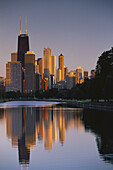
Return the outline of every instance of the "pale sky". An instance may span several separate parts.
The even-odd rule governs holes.
[[[52,54],[57,56],[57,64],[58,62],[58,56],[62,53],[65,58],[65,65],[69,67],[69,70],[76,70],[77,66],[81,66],[85,71],[85,69],[89,71],[95,68],[98,57],[105,51],[110,49],[113,45],[113,0],[18,0],[0,0],[0,76],[5,76],[6,63],[10,60],[10,54],[17,51],[17,43],[19,32],[19,19],[21,15],[22,21],[22,32],[25,33],[25,21],[24,23],[25,16],[27,16],[28,24],[28,33],[30,40],[30,50],[35,52],[36,56],[36,60],[39,57],[43,57],[43,49],[48,47],[52,49]]]

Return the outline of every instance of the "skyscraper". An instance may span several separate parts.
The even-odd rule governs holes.
[[[22,92],[22,82],[21,84],[22,80],[22,78],[21,74],[22,76],[21,63],[18,61],[14,61],[12,62],[8,62],[6,65],[6,92],[11,91],[15,91],[15,92],[19,91]]]
[[[20,19],[20,35],[18,37],[18,51],[17,49],[18,53],[18,58],[16,59],[22,63],[22,67],[24,67],[24,62],[25,54],[28,50],[29,52],[29,38],[27,32],[27,22],[25,19],[26,27],[25,34],[21,34],[21,17]]]
[[[80,77],[81,80],[83,77],[83,69],[79,66],[78,68],[77,66],[76,72],[79,73]]]
[[[57,82],[61,81],[61,69],[57,69]]]
[[[13,52],[12,54],[11,52],[11,62],[16,62],[17,60],[17,52]]]
[[[51,49],[49,48],[45,49],[47,48],[44,48],[44,78],[47,77],[48,78],[51,73]]]
[[[59,60],[59,69],[61,69],[61,80],[65,79],[64,78],[64,56],[61,54],[60,53]]]
[[[39,67],[39,72],[42,76],[42,80],[43,78],[43,58],[38,58],[37,60],[37,64]]]
[[[35,90],[35,53],[32,51],[27,51],[27,53],[25,53],[25,91],[28,92],[33,92],[31,91]]]
[[[54,76],[56,80],[56,57],[57,56],[53,55],[51,57],[51,74],[54,75]]]
[[[64,66],[64,79],[66,79],[66,75],[68,74],[68,67]]]
[[[88,71],[86,69],[84,72],[84,79],[88,78]]]

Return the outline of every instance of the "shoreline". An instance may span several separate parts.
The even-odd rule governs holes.
[[[43,99],[31,98],[25,99],[27,98],[23,99],[22,98],[18,99],[4,99],[0,100],[0,103],[3,103],[13,101],[38,101],[53,102],[59,102],[59,105],[71,107],[75,107],[79,108],[90,109],[95,110],[108,111],[113,112],[113,103],[107,102],[96,102],[82,101],[83,100],[79,101],[76,101],[64,99],[63,100],[61,99]]]

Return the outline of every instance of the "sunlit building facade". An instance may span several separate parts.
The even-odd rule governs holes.
[[[44,79],[45,77],[49,77],[49,76],[51,73],[51,49],[49,48],[44,48]]]
[[[59,60],[59,69],[61,69],[61,80],[65,79],[64,78],[64,56],[61,54],[60,53]]]

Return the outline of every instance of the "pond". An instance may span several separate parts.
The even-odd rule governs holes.
[[[0,104],[0,170],[18,170],[23,169],[36,170],[38,169],[45,170],[76,170],[74,169],[81,170],[113,170],[113,112],[105,112],[90,110],[86,110],[78,108],[73,108],[65,107],[53,102],[44,102],[24,101],[18,102],[9,102]]]

